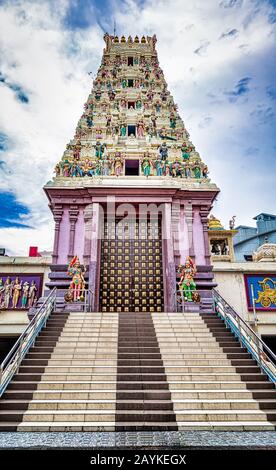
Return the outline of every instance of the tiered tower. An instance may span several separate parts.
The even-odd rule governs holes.
[[[219,191],[215,184],[210,182],[207,166],[201,159],[190,139],[172,96],[169,91],[156,52],[156,36],[138,39],[104,35],[105,45],[102,61],[75,132],[55,170],[55,178],[46,184],[45,189],[56,224],[50,287],[56,285],[62,298],[67,287],[66,266],[73,255],[78,255],[81,261],[87,268],[86,274],[89,288],[94,292],[92,309],[104,311],[173,311],[175,307],[175,294],[178,265],[184,262],[189,255],[197,265],[196,283],[201,295],[201,308],[208,308],[211,302],[212,276],[209,248],[207,218],[215,198]]]

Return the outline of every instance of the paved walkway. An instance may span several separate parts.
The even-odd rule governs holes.
[[[267,449],[269,448],[276,449],[276,432],[265,431],[263,432],[222,432],[216,431],[212,432],[206,431],[174,431],[170,432],[96,432],[92,433],[86,432],[49,432],[0,432],[0,449],[23,448],[41,449],[68,448],[96,449],[103,448],[166,448],[216,448]]]

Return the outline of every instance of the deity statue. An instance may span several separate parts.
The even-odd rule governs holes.
[[[95,93],[95,97],[96,101],[100,101],[101,95],[101,91],[96,91]]]
[[[191,302],[193,301],[193,292],[196,291],[196,285],[194,280],[194,276],[196,273],[196,268],[195,264],[192,259],[188,256],[185,262],[185,266],[179,266],[180,278],[180,280],[178,284],[180,289],[183,291],[184,299],[185,300]]]
[[[99,142],[101,141],[96,141],[95,148],[95,154],[96,158],[101,159],[103,156],[106,146],[106,144],[104,143]]]
[[[136,102],[136,109],[139,110],[142,108],[142,102],[139,98]]]
[[[3,280],[4,279],[0,278],[0,308],[1,308],[3,300],[5,288],[4,285]]]
[[[93,118],[91,116],[87,116],[86,120],[88,128],[92,128],[93,126]]]
[[[80,140],[77,140],[76,144],[73,147],[73,156],[75,160],[79,160],[80,158],[81,147],[81,143]]]
[[[83,177],[84,175],[82,169],[82,167],[80,163],[77,163],[73,162],[71,168],[72,177],[78,177],[76,176]]]
[[[102,171],[103,176],[108,176],[110,173],[110,163],[108,159],[109,158],[107,158],[103,160],[103,164]]]
[[[162,161],[160,157],[156,160],[155,164],[156,172],[157,176],[163,176],[165,172],[165,165],[166,167],[165,161]]]
[[[151,173],[151,161],[149,157],[146,153],[142,161],[142,165],[141,166],[144,176],[149,177]]]
[[[176,119],[173,113],[171,113],[169,120],[170,118],[170,127],[171,129],[175,129],[176,125]]]
[[[189,149],[186,143],[184,142],[181,147],[182,158],[184,161],[189,160],[190,156]]]
[[[143,121],[139,121],[137,125],[137,137],[139,138],[143,138],[144,136],[144,129],[145,127]]]
[[[180,177],[182,176],[181,171],[181,164],[177,160],[172,163],[171,164],[170,169],[170,173],[172,177]]]
[[[234,230],[235,226],[235,221],[236,217],[235,215],[231,217],[233,218],[231,220],[230,218],[229,225],[230,230]]]
[[[194,166],[193,167],[194,177],[198,179],[201,178],[201,168],[199,162],[195,162]]]
[[[127,80],[126,79],[122,79],[122,87],[124,90],[127,86]]]
[[[12,295],[13,284],[9,276],[8,276],[4,284],[4,299],[2,304],[2,308],[8,309],[9,307],[10,299]]]
[[[22,283],[17,276],[13,284],[12,289],[13,293],[12,300],[12,308],[17,308],[18,303],[20,295],[21,295]]]
[[[159,153],[161,157],[162,160],[167,160],[168,156],[168,148],[165,142],[163,142],[161,146],[159,148]]]
[[[61,175],[61,170],[59,162],[58,165],[57,163],[54,170],[56,177],[57,177]]]
[[[116,95],[116,91],[113,89],[112,89],[108,91],[108,95],[110,100],[113,101],[114,101]]]
[[[23,289],[22,302],[22,308],[26,308],[27,307],[27,303],[29,295],[29,289],[30,287],[29,282],[25,281],[23,285]]]
[[[126,133],[127,129],[126,124],[122,124],[120,130],[120,136],[122,137],[126,137]]]
[[[65,177],[69,177],[71,173],[71,165],[69,161],[67,160],[69,159],[65,159],[65,160],[62,164],[62,175]]]
[[[107,33],[105,33],[103,37],[104,40],[106,44],[105,52],[109,52],[111,47],[112,41],[115,38]]]
[[[122,175],[123,169],[123,162],[120,151],[115,153],[114,162],[114,173],[116,177],[118,177]]]
[[[157,101],[155,104],[155,109],[157,113],[158,111],[158,114],[161,110],[161,105],[160,101]]]
[[[83,299],[85,286],[84,271],[82,270],[78,256],[74,256],[69,264],[67,274],[72,277],[72,281],[70,282],[69,291],[68,293],[72,295],[72,296],[73,301],[78,301]]]
[[[203,178],[208,178],[208,172],[209,174],[208,166],[204,164],[203,166],[202,173]]]
[[[38,288],[37,290],[37,287],[35,281],[33,280],[29,289],[29,298],[28,307],[30,307],[34,306],[35,301]]]

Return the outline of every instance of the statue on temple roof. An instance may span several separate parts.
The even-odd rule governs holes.
[[[235,221],[236,217],[235,215],[233,216],[232,217],[229,222],[229,226],[230,230],[234,230],[235,228]]]
[[[144,136],[145,129],[145,125],[144,125],[143,121],[139,121],[137,125],[137,137],[139,138],[143,138]]]
[[[123,162],[121,157],[121,153],[120,152],[116,152],[114,162],[114,173],[116,177],[118,177],[122,175],[123,167]]]
[[[103,37],[104,40],[106,44],[105,52],[109,52],[111,47],[112,41],[114,38],[114,36],[112,36],[107,33],[105,33]]]
[[[141,164],[141,168],[143,172],[144,176],[149,177],[151,173],[151,161],[148,153],[149,152],[145,153]]]
[[[166,144],[166,142],[163,142],[159,148],[159,153],[161,156],[162,160],[167,160],[168,156],[168,148]]]
[[[97,141],[95,145],[95,157],[99,159],[101,159],[103,156],[106,148],[106,144],[99,141]]]

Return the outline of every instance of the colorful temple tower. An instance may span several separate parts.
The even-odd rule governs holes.
[[[68,263],[75,254],[86,268],[87,287],[93,292],[92,311],[144,312],[174,311],[176,307],[175,293],[177,284],[177,269],[189,255],[197,267],[196,284],[201,296],[200,308],[208,311],[212,301],[213,278],[209,247],[207,218],[219,189],[209,179],[207,166],[200,158],[178,113],[176,105],[169,91],[158,61],[156,49],[156,37],[129,38],[104,35],[105,45],[101,64],[76,129],[75,136],[67,146],[62,158],[55,168],[56,176],[44,188],[49,200],[55,223],[55,237],[49,287],[57,286],[59,295],[62,299],[70,282],[66,273]]]

